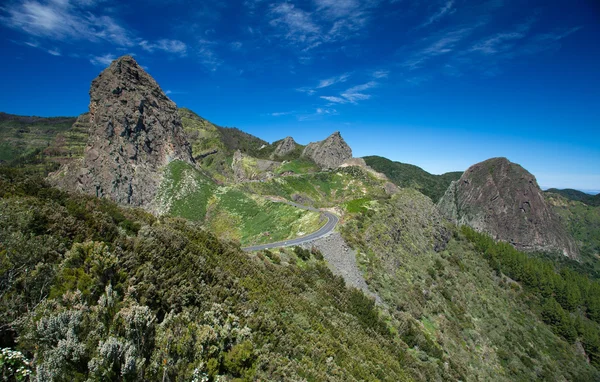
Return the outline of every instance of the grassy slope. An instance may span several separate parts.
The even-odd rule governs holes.
[[[238,189],[229,187],[221,187],[214,195],[210,202],[207,224],[217,236],[239,241],[244,246],[283,240],[297,237],[318,230],[324,223],[320,218],[320,214],[303,210],[284,204],[270,201],[261,197],[249,195]]]
[[[257,244],[288,239],[315,231],[323,224],[318,213],[301,210],[285,204],[273,202],[258,196],[254,196],[234,187],[218,186],[207,176],[190,165],[180,161],[172,161],[165,170],[164,177],[157,198],[157,205],[161,213],[181,217],[195,221],[203,222],[220,237],[238,241],[243,245]]]
[[[0,160],[9,161],[23,155],[27,155],[37,149],[45,149],[51,145],[58,134],[67,132],[71,127],[77,118],[73,117],[56,117],[50,118],[17,116],[0,112]]]
[[[369,212],[360,215],[346,224],[341,231],[347,240],[360,250],[358,259],[368,282],[391,308],[404,330],[401,336],[422,363],[414,367],[427,379],[434,380],[443,378],[469,380],[521,381],[536,380],[597,380],[600,376],[596,370],[590,367],[574,347],[553,333],[529,307],[526,295],[519,285],[505,278],[498,278],[481,255],[475,253],[470,244],[454,227],[444,227],[435,208],[429,199],[413,190],[404,189],[390,200],[370,204]],[[443,237],[450,238],[448,245],[442,250]],[[439,252],[432,250],[437,244]]]
[[[263,182],[249,183],[244,186],[252,192],[262,195],[272,195],[281,197],[291,200],[299,200],[304,203],[319,206],[335,207],[351,200],[367,197],[371,199],[376,198],[386,198],[383,188],[383,183],[358,167],[348,167],[332,171],[277,178]]]
[[[591,206],[579,201],[570,200],[564,196],[554,193],[547,192],[545,196],[555,212],[559,215],[570,233],[578,243],[581,251],[580,256],[584,265],[594,271],[595,277],[600,276],[600,206]]]
[[[394,162],[386,158],[375,156],[368,156],[364,158],[367,164],[375,170],[384,174],[394,183],[400,187],[405,188],[413,188],[418,190],[436,202],[442,197],[452,181],[459,179],[463,172],[451,172],[440,175],[433,175],[416,166],[399,162]]]

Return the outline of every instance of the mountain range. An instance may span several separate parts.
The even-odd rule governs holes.
[[[600,210],[597,197],[568,190],[541,190],[533,174],[505,158],[492,158],[463,171],[434,176],[416,166],[373,156],[355,158],[340,132],[325,133],[322,141],[301,145],[289,136],[271,143],[237,129],[215,125],[190,110],[177,107],[132,56],[117,58],[91,83],[89,111],[77,117],[43,118],[0,114],[0,215],[0,252],[2,256],[0,346],[17,350],[23,365],[36,379],[221,380],[600,380]],[[340,218],[336,230],[299,246],[244,252],[241,247],[291,240],[319,230],[328,224],[322,210]],[[4,365],[3,375],[16,371]]]

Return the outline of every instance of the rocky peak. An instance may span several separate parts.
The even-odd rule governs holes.
[[[75,188],[87,193],[112,199],[123,204],[150,207],[153,201],[162,178],[162,170],[170,161],[179,160],[194,164],[190,146],[186,139],[176,105],[169,99],[150,75],[143,70],[131,56],[124,56],[112,62],[92,83],[90,88],[89,121],[89,136],[83,159],[78,165],[65,168],[52,178],[57,185],[71,189]]]
[[[348,159],[352,158],[352,151],[342,137],[338,130],[323,141],[310,143],[303,151],[302,156],[307,157],[314,161],[319,167],[326,169],[330,169],[338,167]]]
[[[547,204],[534,176],[522,167],[504,158],[493,158],[474,165],[467,170],[458,181],[452,183],[438,204],[440,211],[449,218],[459,224],[466,224],[479,231],[488,233],[497,240],[504,240],[523,250],[561,251],[565,255],[573,258],[577,257],[577,250],[574,241],[568,234],[558,218]]]
[[[283,157],[291,153],[296,149],[297,145],[293,138],[289,136],[279,142],[272,155],[271,154],[271,159],[274,159],[279,157]]]

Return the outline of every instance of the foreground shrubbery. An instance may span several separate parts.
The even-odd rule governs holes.
[[[403,363],[410,359],[403,343],[384,322],[373,303],[360,292],[347,289],[342,279],[334,276],[315,253],[300,267],[293,264],[281,265],[244,254],[233,245],[219,241],[196,223],[174,218],[157,219],[141,210],[120,208],[108,201],[79,195],[69,195],[45,185],[42,180],[0,166],[0,346],[17,350],[33,361],[31,368],[39,380],[215,380],[219,378],[246,380],[406,380]]]

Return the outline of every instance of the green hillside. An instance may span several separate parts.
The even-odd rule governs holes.
[[[554,212],[559,215],[570,233],[578,243],[580,250],[580,255],[584,268],[600,277],[600,206],[592,206],[580,201],[571,200],[559,194],[548,191],[545,194],[547,200],[553,208]]]
[[[363,158],[368,165],[377,171],[384,174],[396,185],[403,188],[412,188],[416,189],[436,202],[440,199],[448,188],[451,182],[457,180],[461,177],[462,172],[451,172],[440,175],[433,175],[416,166],[399,162],[394,162],[386,158],[375,156],[368,156]]]
[[[342,232],[347,241],[360,250],[357,258],[370,285],[389,306],[393,317],[404,330],[399,336],[410,346],[408,351],[421,361],[416,367],[424,380],[479,380],[483,381],[548,380],[598,380],[600,375],[577,350],[577,343],[554,333],[552,325],[546,325],[538,311],[541,305],[535,296],[528,292],[525,285],[495,271],[456,227],[444,225],[430,199],[413,190],[405,189],[388,201],[380,201],[369,206],[368,212],[358,215],[344,226]]]
[[[30,117],[18,116],[0,112],[0,161],[11,161],[23,155],[26,155],[36,150],[42,150],[47,148],[52,145],[59,134],[67,132],[76,121],[76,117],[54,117],[50,118],[38,117]]]
[[[415,361],[386,319],[361,292],[345,288],[342,280],[331,273],[322,261],[313,258],[277,265],[264,256],[250,256],[221,241],[192,221],[169,218],[158,219],[140,210],[121,208],[108,201],[80,195],[72,196],[49,187],[40,179],[31,179],[2,167],[0,180],[0,259],[3,272],[0,303],[0,347],[16,349],[19,353],[1,353],[3,373],[8,371],[6,362],[35,372],[39,379],[84,381],[89,380],[264,380],[407,381],[412,379],[407,366]],[[23,363],[22,358],[35,360],[35,366]]]
[[[249,192],[267,196],[275,196],[282,197],[288,200],[297,201],[303,204],[321,207],[334,207],[355,199],[364,198],[374,199],[387,197],[384,187],[384,183],[369,173],[357,167],[347,167],[332,171],[306,174],[295,176],[280,177],[261,182],[245,183],[244,188]]]
[[[547,193],[560,195],[570,200],[575,201],[579,201],[585,204],[592,206],[600,206],[600,194],[595,195],[591,195],[577,190],[571,189],[560,189],[552,188],[545,191]]]
[[[237,241],[244,246],[294,238],[317,230],[323,223],[318,212],[311,212],[269,200],[257,195],[250,194],[234,186],[219,186],[210,178],[194,167],[181,161],[172,161],[165,170],[164,178],[157,196],[156,207],[159,213],[205,223],[206,227],[220,238]]]

